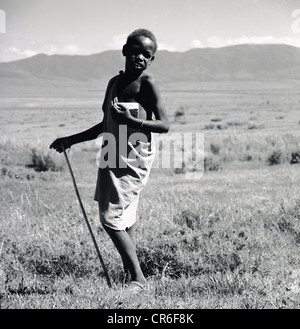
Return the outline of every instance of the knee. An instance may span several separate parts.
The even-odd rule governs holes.
[[[117,233],[124,232],[126,231],[122,230],[118,230],[111,228],[104,224],[102,224],[103,227],[108,234],[110,236],[114,236],[119,234]]]
[[[113,230],[113,229],[109,227],[102,223],[102,226],[109,235],[110,235],[110,234]]]

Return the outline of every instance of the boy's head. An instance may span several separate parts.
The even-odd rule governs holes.
[[[140,37],[145,37],[151,39],[153,42],[154,48],[154,52],[156,52],[157,48],[157,42],[155,37],[153,33],[150,31],[146,29],[141,28],[134,31],[128,35],[126,44],[129,45],[131,44]]]
[[[148,30],[144,29],[137,29],[128,36],[126,44],[123,47],[122,53],[126,58],[126,69],[133,72],[137,73],[145,70],[150,64],[154,60],[155,56],[154,55],[157,49],[157,44],[156,39],[153,33]]]

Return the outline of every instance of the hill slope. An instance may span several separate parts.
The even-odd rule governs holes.
[[[150,70],[158,80],[165,82],[187,82],[247,79],[270,79],[274,80],[291,79],[300,79],[300,48],[284,45],[239,45],[220,48],[198,48],[183,52],[158,51],[156,58]],[[1,86],[5,86],[6,90],[12,86],[16,88],[18,84],[23,85],[25,80],[27,88],[41,86],[50,81],[62,82],[66,79],[77,85],[88,81],[99,80],[106,81],[124,67],[124,59],[120,51],[106,51],[101,53],[87,56],[51,55],[40,54],[29,58],[7,63],[0,63]]]

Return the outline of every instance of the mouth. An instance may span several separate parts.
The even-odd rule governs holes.
[[[133,66],[134,68],[141,69],[143,68],[143,65],[141,63],[135,62],[134,61]]]

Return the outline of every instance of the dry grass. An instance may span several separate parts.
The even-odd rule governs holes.
[[[37,126],[26,142],[7,134],[0,144],[1,162],[0,269],[0,308],[83,308],[87,309],[110,308],[116,309],[143,308],[300,308],[299,292],[300,192],[299,163],[290,164],[291,154],[299,151],[297,141],[299,136],[297,122],[290,119],[296,114],[296,101],[291,113],[285,112],[280,131],[277,124],[278,113],[274,114],[274,120],[269,119],[268,106],[256,112],[254,108],[259,101],[253,91],[252,102],[248,94],[238,114],[218,104],[213,108],[208,97],[206,105],[212,108],[196,113],[196,94],[184,116],[186,123],[174,122],[171,133],[184,130],[196,131],[194,123],[196,114],[201,122],[198,126],[231,122],[234,113],[236,122],[248,122],[243,125],[231,124],[225,129],[216,129],[205,131],[206,170],[201,180],[189,180],[172,170],[154,169],[149,182],[141,196],[138,218],[138,255],[149,282],[149,289],[132,298],[122,292],[122,269],[119,256],[99,223],[97,206],[93,200],[96,171],[96,142],[73,146],[69,156],[85,207],[113,283],[113,288],[109,289],[83,219],[63,157],[48,150],[48,144],[57,136],[69,133],[77,127],[82,130],[89,126],[94,111],[86,113],[84,125],[79,126],[82,114],[78,109],[68,109],[68,114],[73,113],[75,128],[53,121],[49,123],[50,128],[42,128],[34,116],[18,133],[22,135],[31,124]],[[186,101],[181,93],[171,110],[175,113],[179,103]],[[248,129],[248,123],[259,117],[256,129]],[[277,96],[275,92],[268,96],[273,103]],[[224,94],[228,107],[232,99]],[[34,170],[45,167],[49,170]]]

